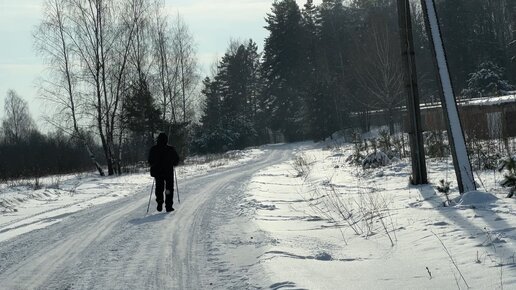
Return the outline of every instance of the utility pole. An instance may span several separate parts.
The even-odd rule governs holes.
[[[434,56],[434,63],[438,72],[437,77],[440,84],[439,88],[447,129],[448,137],[452,154],[455,172],[460,193],[476,190],[476,187],[470,161],[468,155],[463,131],[451,80],[449,73],[445,50],[440,30],[440,27],[435,6],[434,0],[421,0],[426,27],[427,35],[429,36],[430,46]]]
[[[412,169],[412,184],[428,184],[422,129],[420,110],[419,93],[417,83],[417,76],[414,47],[410,9],[410,5],[409,0],[397,0],[399,21],[399,29],[401,44],[401,48],[403,67],[404,81],[407,98],[407,110],[409,122],[408,132],[411,151]]]

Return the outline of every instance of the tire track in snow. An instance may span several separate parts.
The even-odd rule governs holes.
[[[90,213],[82,214],[82,218],[76,218],[72,224],[68,223],[63,227],[59,224],[49,227],[50,231],[44,229],[37,231],[39,235],[34,239],[27,237],[29,241],[24,241],[24,245],[33,244],[25,250],[29,251],[29,255],[23,259],[19,260],[17,265],[4,271],[0,270],[0,280],[5,281],[6,289],[27,289],[36,288],[48,279],[52,275],[59,272],[68,266],[70,261],[78,261],[81,257],[81,253],[88,247],[105,238],[115,225],[120,218],[126,213],[127,208],[116,208],[112,204],[110,208],[101,210],[95,210]],[[63,237],[61,239],[53,239],[47,242],[45,236]],[[95,221],[83,220],[92,216],[100,217]],[[3,279],[4,276],[13,277],[12,279]],[[140,204],[131,204],[132,209]],[[16,239],[8,244],[16,243]]]

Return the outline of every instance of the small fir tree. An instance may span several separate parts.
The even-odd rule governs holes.
[[[462,91],[462,94],[466,97],[471,98],[489,96],[497,96],[503,94],[504,91],[510,91],[515,88],[508,81],[503,78],[503,68],[490,61],[486,61],[479,65],[476,72],[470,74],[467,83],[467,88]]]
[[[446,198],[446,202],[443,203],[444,206],[451,205],[451,201],[449,197],[450,190],[450,186],[451,182],[447,181],[446,181],[443,179],[442,178],[439,182],[439,183],[436,188],[438,191],[439,192],[444,194]]]
[[[501,186],[510,188],[510,191],[507,197],[510,198],[513,196],[516,190],[516,155],[514,156],[505,158],[505,159],[501,161],[501,163],[499,167],[499,171],[505,171],[504,178],[500,183]]]

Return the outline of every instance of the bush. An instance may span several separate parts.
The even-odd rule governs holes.
[[[481,170],[494,170],[498,168],[501,160],[502,156],[499,149],[495,146],[494,142],[489,141],[485,142],[477,142],[470,146],[469,146],[472,166],[476,169]]]
[[[48,175],[72,173],[95,169],[86,151],[82,142],[75,138],[70,138],[61,133],[51,133],[46,136],[34,130],[26,139],[13,142],[0,141],[0,180],[7,181],[7,180],[25,178],[36,178]],[[90,148],[98,155],[100,148],[94,145]]]
[[[486,61],[479,65],[476,72],[469,74],[470,77],[467,81],[467,88],[462,91],[462,95],[471,98],[489,96],[496,96],[500,95],[506,91],[510,91],[515,88],[508,81],[503,78],[503,69],[490,61]]]
[[[365,151],[367,146],[364,146],[360,133],[356,132],[353,132],[352,134],[353,150],[353,154],[349,156],[346,160],[347,163],[358,165],[362,164],[364,157],[362,153],[363,149]]]
[[[446,202],[444,202],[444,206],[451,205],[451,201],[449,197],[450,187],[451,182],[447,181],[446,181],[443,179],[442,178],[439,182],[439,183],[436,188],[438,191],[439,192],[444,194],[446,198]]]
[[[426,155],[431,158],[440,158],[447,157],[450,151],[447,143],[445,143],[445,136],[444,132],[438,131],[431,131],[429,132],[425,132],[424,136]]]
[[[501,161],[499,168],[499,171],[505,171],[504,178],[500,183],[501,186],[510,188],[510,193],[506,196],[509,198],[513,196],[516,190],[516,155],[514,156],[505,158],[505,159]]]
[[[310,172],[311,168],[312,161],[304,155],[300,155],[295,158],[292,166],[297,173],[296,177],[304,177],[308,176],[309,172]]]
[[[390,164],[391,162],[388,156],[388,155],[381,151],[377,151],[377,152],[369,154],[363,161],[361,166],[365,169],[382,167]]]

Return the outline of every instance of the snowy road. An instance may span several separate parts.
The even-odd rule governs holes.
[[[110,203],[96,206],[61,217],[62,221],[42,229],[33,231],[0,243],[0,289],[191,289],[224,288],[245,289],[254,288],[252,276],[261,270],[252,251],[258,251],[267,244],[265,236],[245,222],[246,216],[240,205],[245,195],[243,190],[254,173],[268,166],[285,161],[292,156],[292,151],[286,146],[269,148],[262,158],[227,170],[219,170],[200,177],[180,180],[181,205],[175,204],[176,211],[169,214],[155,212],[155,201],[151,205],[151,215],[144,216],[151,184],[144,191]]]

